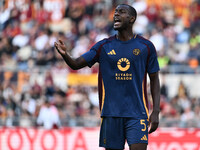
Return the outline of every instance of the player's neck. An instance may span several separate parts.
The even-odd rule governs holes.
[[[134,36],[133,32],[119,32],[118,30],[118,35],[117,33],[116,38],[120,40],[121,41],[127,41],[133,38]]]

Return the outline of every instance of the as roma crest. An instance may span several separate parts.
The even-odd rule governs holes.
[[[138,49],[134,49],[133,52],[134,55],[139,55],[140,54],[140,50]]]

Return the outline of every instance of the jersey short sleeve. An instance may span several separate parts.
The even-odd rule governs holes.
[[[156,50],[153,44],[151,43],[149,43],[148,46],[149,46],[150,54],[148,62],[148,66],[147,71],[149,73],[154,73],[159,71],[160,69],[159,68],[159,64],[158,63]]]
[[[105,40],[101,40],[103,41],[98,42],[87,52],[82,55],[82,56],[86,61],[89,67],[91,67],[97,62],[99,62],[99,57],[100,53],[103,43],[105,43]]]

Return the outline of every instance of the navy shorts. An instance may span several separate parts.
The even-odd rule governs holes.
[[[138,119],[130,118],[112,117],[103,117],[102,120],[100,132],[100,139],[99,146],[102,147],[113,149],[124,149],[126,139],[129,146],[132,144],[141,143],[147,143],[148,145],[148,123],[147,119]]]

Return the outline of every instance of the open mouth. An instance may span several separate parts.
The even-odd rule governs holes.
[[[121,22],[120,19],[116,18],[114,18],[114,22]]]
[[[117,18],[115,18],[114,21],[114,26],[119,25],[121,22],[121,20]]]

